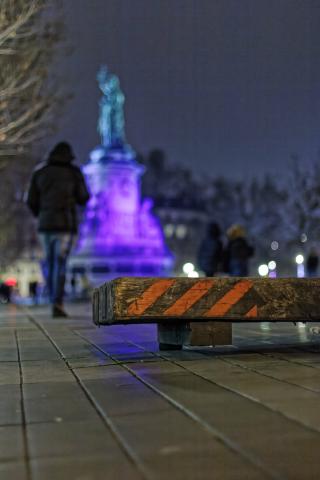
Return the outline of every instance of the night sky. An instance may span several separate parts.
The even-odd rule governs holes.
[[[60,64],[59,71],[65,85],[74,96],[66,108],[55,139],[66,139],[72,142],[80,160],[86,160],[89,150],[99,143],[96,127],[100,94],[95,77],[100,63],[106,63],[119,78],[126,97],[126,131],[128,140],[135,150],[144,154],[156,147],[164,148],[170,160],[190,167],[196,172],[239,177],[258,175],[268,172],[276,175],[285,173],[292,153],[297,154],[304,160],[317,159],[320,144],[320,0],[64,0],[65,20],[68,40],[75,52]]]

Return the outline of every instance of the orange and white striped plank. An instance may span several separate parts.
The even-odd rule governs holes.
[[[318,300],[320,291],[320,279],[275,279],[219,277],[198,279],[181,277],[173,278],[161,278],[126,277],[113,280],[96,289],[93,298],[93,309],[94,323],[99,324],[128,323],[145,323],[174,321],[201,322],[213,320],[238,322],[259,321],[320,321],[320,304]]]

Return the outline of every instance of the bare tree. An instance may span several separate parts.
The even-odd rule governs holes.
[[[318,162],[312,162],[301,164],[298,158],[294,158],[294,162],[291,166],[289,175],[288,176],[286,196],[282,212],[282,224],[284,228],[285,239],[288,244],[298,245],[301,241],[301,238],[306,237],[309,241],[318,243],[320,232],[320,167]]]
[[[0,7],[0,166],[5,165],[16,156],[21,157],[21,153],[33,147],[50,129],[54,115],[61,102],[62,96],[54,84],[54,77],[50,69],[51,62],[62,35],[62,25],[57,13],[57,2],[53,0],[1,0]]]
[[[52,132],[55,118],[66,96],[58,87],[53,65],[54,56],[63,48],[63,26],[60,16],[59,0],[0,0],[0,167],[1,177],[0,200],[0,263],[7,263],[20,252],[22,247],[26,245],[26,238],[23,232],[23,225],[30,220],[23,208],[22,194],[33,163],[39,154],[39,149],[42,139]],[[27,236],[31,227],[25,229]]]

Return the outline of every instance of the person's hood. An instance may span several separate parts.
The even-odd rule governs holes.
[[[48,163],[64,163],[64,164],[72,162],[72,161],[75,157],[71,146],[66,142],[59,142],[53,149],[49,154],[48,161]]]

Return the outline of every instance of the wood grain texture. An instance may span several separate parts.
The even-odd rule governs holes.
[[[93,300],[93,319],[96,324],[133,323],[154,323],[171,320],[199,322],[212,321],[228,322],[277,321],[320,321],[320,279],[305,279],[289,278],[285,279],[237,278],[232,277],[195,279],[187,278],[149,278],[125,277],[116,279],[106,283],[94,291]]]
[[[193,346],[207,346],[228,345],[232,345],[232,323],[212,321],[206,322],[196,322],[198,323],[191,322],[190,326],[191,330],[190,345]]]

